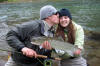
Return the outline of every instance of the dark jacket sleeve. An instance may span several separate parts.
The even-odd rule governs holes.
[[[27,22],[20,25],[16,25],[18,26],[12,28],[12,30],[8,32],[6,36],[6,40],[9,46],[13,48],[18,51],[19,51],[24,47],[26,47],[30,44],[25,44],[25,42],[28,43],[26,42],[30,42],[31,37],[35,35],[34,34],[38,31],[40,30],[37,30],[37,29],[39,25],[39,23],[35,21],[32,22]]]
[[[38,22],[33,22],[31,23],[27,23],[22,25],[18,25],[20,26],[14,28],[10,31],[8,32],[6,36],[6,40],[9,46],[13,48],[18,51],[22,51],[20,50],[24,47],[27,47],[32,49],[36,51],[37,53],[38,54],[50,56],[51,55],[51,51],[49,50],[43,49],[45,48],[40,49],[38,45],[32,44],[31,43],[31,38],[40,34],[37,33],[40,33],[40,28],[42,27],[40,27]],[[32,63],[30,62],[35,63],[38,64],[34,61],[36,61],[36,58],[33,57],[33,58],[28,57],[22,54],[23,53],[12,52],[11,55],[14,61],[22,63],[25,63],[29,62]],[[39,62],[38,59],[37,62]],[[40,36],[42,36],[41,34]],[[40,57],[39,59],[41,59]]]
[[[31,35],[29,35],[33,32],[31,31],[34,31],[35,27],[34,27],[33,23],[29,22],[25,23],[24,23],[20,25],[16,25],[18,26],[12,28],[12,30],[8,32],[6,36],[6,40],[9,46],[13,48],[18,51],[20,51],[23,47],[27,46],[25,44],[25,42],[30,41],[30,39]],[[35,24],[35,23],[34,22],[34,24]],[[37,27],[37,26],[36,25],[36,27]]]
[[[6,40],[8,44],[9,45],[16,50],[19,51],[24,47],[26,46],[19,40],[19,39],[17,35],[17,33],[12,30],[8,32],[6,38]]]
[[[37,35],[38,35],[39,31],[40,33],[40,28],[42,27],[39,27],[39,23],[37,22],[33,22],[31,23],[25,23],[21,25],[18,26],[7,33],[6,40],[9,46],[10,46],[16,50],[18,51],[22,51],[20,50],[24,47],[27,47],[33,49],[34,50],[39,54],[47,55],[49,52],[49,50],[44,51],[46,50],[44,48],[40,49],[39,46],[32,44],[31,43],[31,37]]]

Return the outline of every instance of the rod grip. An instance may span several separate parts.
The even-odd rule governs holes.
[[[37,55],[37,57],[42,58],[47,58],[47,56],[41,55]]]

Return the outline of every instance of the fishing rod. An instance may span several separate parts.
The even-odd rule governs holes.
[[[55,60],[61,61],[60,60],[62,59],[58,58],[50,57],[43,55],[39,55],[38,53],[37,57],[38,57],[37,60],[42,64],[45,66],[52,66],[53,62],[52,59]],[[38,58],[45,58],[44,62],[42,63]],[[0,51],[13,52],[9,50],[8,50],[0,49]],[[22,53],[20,52],[14,51],[14,52],[18,53]]]
[[[43,58],[48,59],[46,58],[56,60],[61,60],[61,58],[58,58],[50,57],[43,55],[39,55],[38,53],[37,57],[39,58]],[[13,52],[9,50],[0,49],[2,51],[11,52]],[[17,53],[22,53],[20,52],[14,51],[12,51]]]

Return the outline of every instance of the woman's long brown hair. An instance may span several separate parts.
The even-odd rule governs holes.
[[[69,24],[66,28],[62,27],[59,23],[58,26],[58,27],[56,31],[56,36],[61,36],[65,42],[66,37],[65,36],[64,29],[68,30],[68,35],[67,33],[68,41],[69,43],[74,44],[75,42],[75,31],[74,27],[72,23],[72,21],[71,19]]]

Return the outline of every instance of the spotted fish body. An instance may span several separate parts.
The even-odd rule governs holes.
[[[63,59],[67,59],[71,57],[75,57],[74,52],[75,51],[78,49],[76,46],[67,42],[62,41],[57,39],[58,38],[45,37],[39,37],[37,38],[33,38],[32,40],[33,44],[40,45],[45,41],[48,41],[51,45],[53,49],[52,53],[52,57],[59,57]]]

